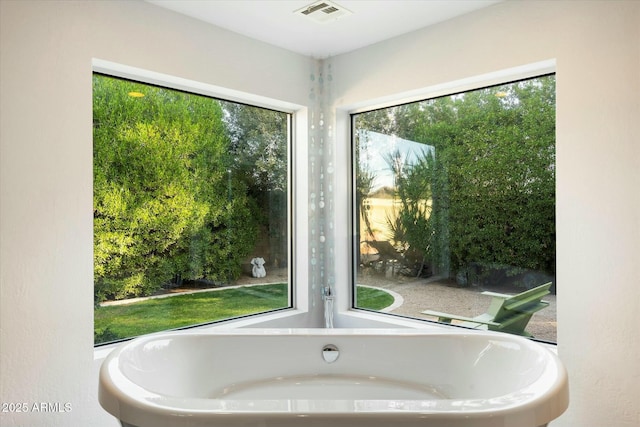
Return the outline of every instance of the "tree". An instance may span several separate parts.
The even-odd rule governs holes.
[[[437,100],[421,107],[422,112],[431,117],[414,127],[413,136],[418,140],[435,146],[439,163],[443,165],[439,203],[433,205],[446,216],[451,256],[451,265],[454,270],[466,269],[470,263],[482,263],[488,265],[514,266],[523,269],[555,272],[555,78],[550,76],[476,91]]]
[[[394,218],[388,217],[387,220],[394,234],[394,239],[404,246],[404,255],[406,260],[416,267],[416,276],[420,276],[423,271],[425,264],[431,261],[436,249],[433,245],[434,239],[434,216],[432,211],[434,170],[435,159],[432,150],[424,150],[414,162],[408,161],[400,152],[396,151],[391,155],[388,161],[395,178],[395,197],[401,202]]]
[[[262,232],[268,236],[270,265],[283,268],[288,259],[288,148],[289,122],[287,113],[229,102],[221,102],[224,113],[224,120],[230,143],[230,152],[234,159],[231,167],[235,174],[243,177],[247,187],[248,194],[260,209],[256,209],[256,215]]]
[[[168,282],[184,277],[227,280],[239,274],[241,261],[253,244],[256,227],[245,183],[230,172],[232,161],[223,121],[222,109],[217,101],[205,97],[100,75],[94,75],[94,261],[96,300],[149,294]]]
[[[418,253],[440,273],[464,272],[472,265],[482,264],[490,269],[510,266],[512,272],[528,269],[555,274],[555,79],[553,75],[409,104],[359,115],[357,121],[360,133],[370,130],[390,134],[434,148],[431,154],[410,162],[394,160],[396,181],[395,191],[400,207],[394,226],[407,249]],[[358,157],[365,157],[366,144],[358,143]],[[430,205],[420,205],[419,199],[429,199]]]

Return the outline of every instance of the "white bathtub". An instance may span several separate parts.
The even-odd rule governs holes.
[[[562,414],[568,405],[568,385],[565,368],[554,354],[537,343],[515,336],[485,332],[440,332],[403,329],[393,330],[355,329],[239,329],[204,333],[168,333],[140,338],[121,345],[108,356],[101,369],[99,399],[103,408],[120,420],[124,426],[149,427],[283,427],[306,426],[357,427],[429,427],[533,427],[545,425]],[[334,345],[338,351],[322,351],[328,345]],[[338,359],[329,364],[322,355]]]

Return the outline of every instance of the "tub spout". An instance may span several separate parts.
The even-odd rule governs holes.
[[[331,299],[333,298],[333,292],[330,286],[324,286],[322,290],[322,296],[324,300]]]
[[[322,296],[324,303],[324,312],[325,328],[333,328],[333,308],[334,296],[333,291],[330,286],[327,286],[322,289]]]

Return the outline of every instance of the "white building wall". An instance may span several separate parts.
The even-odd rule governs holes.
[[[97,58],[299,104],[307,103],[309,59],[140,2],[0,1],[0,395],[2,402],[70,402],[72,411],[59,413],[0,414],[2,426],[117,426],[115,420],[101,410],[97,402],[97,365],[94,361],[92,309],[91,60]],[[640,309],[640,185],[639,101],[640,85],[640,3],[632,1],[508,2],[332,59],[336,107],[349,107],[371,100],[542,60],[557,60],[558,319],[559,353],[569,368],[572,400],[569,411],[553,425],[560,427],[628,427],[640,424],[640,345],[637,315]],[[347,258],[347,225],[336,223],[336,264]],[[335,199],[344,205],[344,185],[337,185]],[[339,133],[335,149],[344,150],[348,143]]]

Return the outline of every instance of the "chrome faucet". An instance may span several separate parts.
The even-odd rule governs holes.
[[[325,328],[333,328],[333,308],[334,296],[332,288],[330,286],[326,286],[322,288],[322,298],[324,302],[324,312]]]

